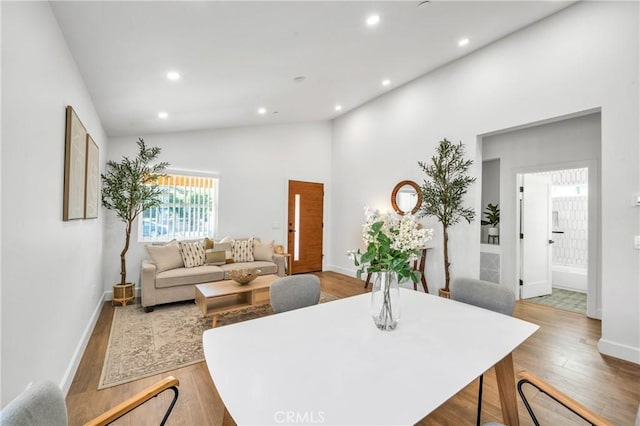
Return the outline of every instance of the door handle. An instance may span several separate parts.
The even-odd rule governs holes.
[[[548,242],[549,244],[553,244],[556,242],[553,240],[549,239]]]
[[[296,232],[295,229],[289,229],[288,232],[291,233]]]

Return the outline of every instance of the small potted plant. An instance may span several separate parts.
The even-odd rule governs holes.
[[[440,296],[450,298],[450,267],[448,245],[449,240],[448,228],[463,219],[469,223],[475,218],[475,212],[472,208],[464,207],[463,199],[470,185],[477,179],[466,174],[474,161],[464,159],[464,147],[462,143],[455,144],[445,138],[440,142],[430,163],[418,162],[418,164],[427,177],[421,187],[423,202],[419,212],[420,216],[435,216],[443,226],[443,241],[445,284],[444,288],[439,289]]]
[[[112,301],[117,301],[125,305],[128,300],[134,299],[133,283],[127,283],[126,276],[126,254],[129,248],[132,225],[138,215],[147,209],[159,205],[161,190],[155,182],[161,176],[168,165],[165,161],[151,165],[158,156],[161,150],[159,147],[148,148],[141,137],[137,142],[139,149],[137,156],[133,159],[124,156],[120,162],[108,161],[106,165],[106,172],[101,177],[103,184],[101,198],[104,207],[115,212],[116,216],[125,224],[125,242],[124,247],[120,254],[121,279],[119,284],[114,285]]]
[[[491,225],[488,229],[488,236],[499,236],[499,230],[498,226],[500,221],[500,211],[499,206],[496,202],[496,204],[489,203],[483,213],[486,219],[481,221],[481,225]]]

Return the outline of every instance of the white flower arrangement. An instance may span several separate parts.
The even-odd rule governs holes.
[[[378,210],[374,210],[366,206],[365,211],[365,222],[362,226],[363,241],[368,249],[362,254],[360,250],[347,252],[349,256],[359,268],[357,273],[360,279],[362,272],[369,272],[392,271],[398,274],[399,278],[410,278],[416,283],[420,276],[410,267],[409,262],[416,259],[426,244],[433,236],[433,229],[422,228],[416,220],[415,216],[410,214],[400,215],[394,212],[388,212],[383,215]]]

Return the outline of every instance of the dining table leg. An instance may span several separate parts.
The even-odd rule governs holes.
[[[224,410],[222,426],[237,426],[236,422],[234,420],[230,414],[225,405]]]
[[[496,374],[499,393],[504,423],[509,426],[519,426],[515,376],[512,355],[511,353],[506,356],[494,366]]]

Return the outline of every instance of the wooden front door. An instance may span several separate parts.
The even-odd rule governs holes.
[[[288,243],[287,250],[292,256],[292,262],[291,269],[292,273],[304,273],[322,270],[323,250],[323,205],[324,187],[322,183],[317,183],[297,181],[289,181],[288,196]]]

